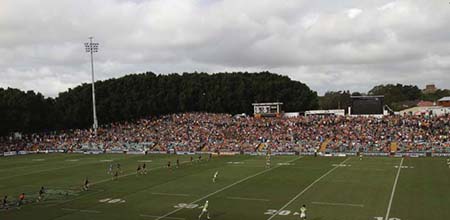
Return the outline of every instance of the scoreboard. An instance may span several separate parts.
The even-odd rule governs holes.
[[[384,112],[384,96],[351,96],[351,115],[382,115]]]

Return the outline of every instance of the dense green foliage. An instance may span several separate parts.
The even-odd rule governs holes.
[[[422,100],[431,101],[436,101],[443,97],[450,96],[450,90],[446,89],[439,89],[434,92],[435,93],[422,94],[421,97]]]
[[[349,91],[327,91],[324,96],[320,97],[319,102],[321,109],[344,109],[347,111],[348,107],[351,103],[351,99],[350,97],[351,95]]]
[[[131,120],[149,116],[173,113],[188,112],[241,113],[252,113],[253,109],[251,103],[280,101],[285,103],[283,109],[287,111],[300,111],[318,108],[318,100],[316,92],[312,91],[303,83],[294,81],[287,77],[266,72],[258,73],[220,73],[216,74],[194,73],[159,75],[149,72],[141,74],[134,74],[119,78],[96,82],[96,92],[98,119],[100,124],[121,121]],[[15,131],[39,131],[47,129],[85,128],[90,126],[92,122],[91,84],[83,84],[58,95],[56,99],[45,99],[42,95],[31,92],[26,93],[12,89],[4,90],[0,99],[2,127],[0,135]],[[15,98],[19,96],[24,98]]]
[[[30,132],[39,130],[40,131],[45,131],[46,129],[53,128],[55,123],[56,123],[54,115],[54,100],[50,98],[44,98],[42,94],[33,92],[33,91],[24,92],[17,89],[10,89],[12,88],[4,89],[0,88],[0,135],[13,131],[17,131]]]
[[[415,106],[420,100],[431,101],[436,101],[441,98],[446,96],[450,96],[450,90],[445,89],[443,90],[439,89],[433,93],[425,93],[416,86],[411,85],[393,84],[389,84],[385,85],[378,85],[372,88],[368,93],[368,95],[383,95],[385,98],[385,104],[389,106],[396,111]],[[364,95],[363,93],[355,92],[351,93],[351,95],[349,91],[327,91],[325,95],[319,98],[320,109],[347,109],[350,104],[350,96],[356,96]]]
[[[397,85],[390,84],[386,84],[388,85],[382,85],[376,86],[372,89],[370,90],[368,94],[371,95],[384,95],[385,97],[385,104],[389,105],[390,106],[395,110],[400,110],[401,106],[397,104],[406,101],[414,100],[418,100],[421,96],[422,92],[417,86],[409,85],[395,84]]]

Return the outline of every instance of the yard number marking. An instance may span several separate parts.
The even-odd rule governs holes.
[[[118,203],[125,203],[125,200],[120,199],[116,199],[107,198],[99,200],[100,203],[107,203],[111,204]]]
[[[175,204],[174,208],[178,208],[183,209],[181,208],[193,209],[198,207],[200,205],[196,204],[190,204],[184,203],[180,203],[176,205]]]
[[[411,169],[415,167],[412,166],[401,166],[402,169],[406,169],[411,168]],[[400,167],[397,165],[393,167],[398,168]]]
[[[276,215],[286,216],[291,214],[291,211],[289,210],[283,210],[279,211],[274,209],[269,209],[265,212],[263,213],[266,215],[274,215],[278,214]],[[295,214],[299,215],[296,213],[294,213],[295,216]]]

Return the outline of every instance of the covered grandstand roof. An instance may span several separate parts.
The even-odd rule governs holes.
[[[446,96],[448,97],[444,97],[438,100],[439,101],[450,101],[450,96]]]

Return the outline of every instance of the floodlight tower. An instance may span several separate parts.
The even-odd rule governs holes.
[[[98,48],[99,44],[97,43],[92,43],[93,37],[89,37],[89,40],[91,40],[87,43],[85,43],[86,52],[90,53],[91,61],[92,82],[92,92],[93,112],[93,128],[95,132],[96,133],[97,133],[98,123],[96,113],[95,91],[95,87],[94,83],[95,81],[94,74],[94,70],[93,53],[94,53],[98,52]]]

